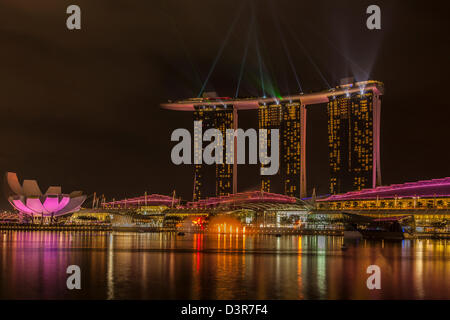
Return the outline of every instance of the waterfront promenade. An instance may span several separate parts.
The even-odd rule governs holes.
[[[0,224],[0,230],[4,232],[11,231],[30,231],[34,232],[45,231],[64,232],[68,231],[73,232],[92,232],[96,231],[115,232],[148,233],[175,233],[206,234],[219,234],[233,236],[243,235],[242,231],[233,233],[227,232],[217,232],[205,230],[194,230],[186,228],[151,227],[141,226],[115,226],[103,224],[104,225],[55,225],[5,224]],[[340,229],[321,229],[283,228],[269,228],[246,227],[245,235],[267,235],[278,236],[301,235],[341,236],[344,236],[344,231]],[[450,239],[450,233],[446,232],[418,232],[411,238],[434,239]]]

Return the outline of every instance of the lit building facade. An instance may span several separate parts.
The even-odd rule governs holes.
[[[272,135],[271,130],[274,129],[280,129],[282,118],[282,109],[281,105],[277,104],[273,104],[269,105],[265,104],[261,104],[258,109],[258,117],[259,129],[267,129],[267,136],[261,136],[259,140],[259,147],[260,151],[263,146],[266,146],[266,150],[271,151],[271,139]],[[261,175],[261,191],[266,192],[273,192],[274,175]],[[268,160],[261,158],[261,162]],[[262,164],[262,168],[266,165]]]
[[[226,160],[233,156],[226,147],[226,129],[233,129],[233,122],[234,114],[232,105],[221,105],[216,106],[197,106],[194,112],[194,121],[202,121],[202,129],[203,133],[208,129],[212,128],[217,129],[222,133],[223,145],[223,150],[227,150],[225,156],[222,151],[220,155],[223,160],[223,164],[216,164],[215,177],[216,175],[215,186],[215,196],[221,196],[228,195],[233,193],[233,164],[228,164]],[[206,174],[206,164],[194,164],[194,181],[193,200],[196,201],[213,195],[207,192],[209,189],[205,178]],[[194,159],[203,155],[197,155],[196,152],[203,152],[203,146],[202,137],[195,136],[198,132],[194,134]],[[201,141],[202,146],[196,146]]]
[[[380,97],[376,92],[360,90],[362,91],[342,95],[331,98],[327,105],[328,121],[329,162],[330,170],[330,192],[333,194],[368,188],[373,188],[381,183],[379,160],[379,139]]]
[[[306,136],[306,107],[297,102],[283,104],[283,108],[281,132],[281,157],[282,179],[284,183],[284,194],[289,196],[302,198],[306,196],[305,148]]]
[[[260,147],[267,143],[267,150],[271,150],[272,138],[271,129],[278,129],[280,133],[280,140],[279,144],[280,148],[280,170],[278,174],[281,178],[283,185],[283,194],[294,197],[306,197],[305,156],[306,122],[306,107],[295,101],[287,103],[279,103],[267,105],[263,104],[259,106],[258,113],[259,129],[267,129],[268,134],[266,139],[261,139],[259,143]],[[273,192],[275,176],[263,176],[261,178],[261,191],[268,192]]]

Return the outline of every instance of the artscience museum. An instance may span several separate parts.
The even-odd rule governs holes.
[[[83,195],[82,191],[74,191],[68,194],[62,192],[61,186],[50,186],[44,194],[41,191],[36,180],[24,180],[21,185],[15,172],[6,172],[6,179],[9,195],[8,200],[11,205],[22,214],[27,215],[33,218],[38,217],[44,218],[49,217],[56,217],[72,213],[80,210],[81,206],[86,199],[86,195]]]

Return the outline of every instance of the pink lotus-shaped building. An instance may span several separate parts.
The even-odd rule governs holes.
[[[11,205],[23,214],[31,216],[54,217],[72,213],[79,210],[87,197],[80,191],[75,191],[69,194],[62,194],[60,186],[50,186],[44,195],[40,190],[36,180],[24,180],[21,186],[16,173],[8,172],[6,174],[6,178],[11,194],[8,199]]]

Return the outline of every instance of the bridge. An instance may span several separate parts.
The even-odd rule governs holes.
[[[342,213],[351,213],[374,217],[392,217],[404,215],[412,215],[418,227],[423,229],[432,228],[450,229],[450,177],[445,178],[428,180],[379,187],[370,189],[365,189],[331,196],[317,200],[314,208],[311,212],[318,216],[322,216],[332,215],[335,217],[340,217]]]
[[[103,202],[100,206],[104,209],[136,209],[148,206],[149,207],[155,206],[158,207],[173,207],[180,204],[180,199],[175,198],[175,195],[171,196],[162,195],[158,194],[153,194],[147,195],[146,193],[142,196],[122,199],[117,201],[115,200],[108,202]]]
[[[441,210],[445,211],[450,210],[450,177],[445,178],[428,180],[383,186],[335,195],[324,198],[318,200],[315,209],[322,210],[334,210],[379,211],[400,211]]]

